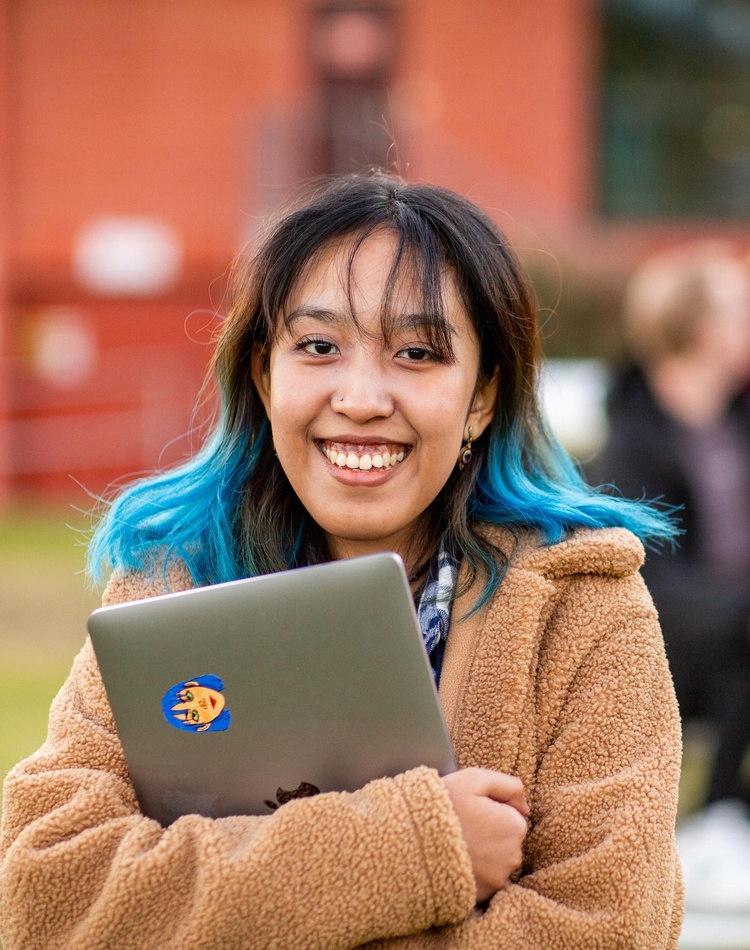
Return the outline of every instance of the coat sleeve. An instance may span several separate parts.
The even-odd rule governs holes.
[[[676,947],[682,918],[682,888],[674,838],[681,746],[678,713],[657,620],[639,576],[627,578],[574,578],[547,626],[537,673],[534,717],[521,728],[536,731],[539,752],[535,774],[528,783],[532,810],[521,876],[496,894],[483,912],[477,911],[466,921],[417,936],[377,944],[389,948],[502,948],[506,950],[663,950]],[[575,633],[560,636],[559,627]]]
[[[93,652],[87,641],[51,710],[48,739],[37,753],[10,772],[5,784],[0,856],[0,930],[5,950],[175,948],[353,947],[378,937],[408,933],[464,918],[473,908],[474,883],[459,824],[436,772],[423,768],[373,782],[356,793],[331,793],[287,803],[270,816],[240,816],[213,820],[195,815],[184,816],[166,829],[139,812]]]

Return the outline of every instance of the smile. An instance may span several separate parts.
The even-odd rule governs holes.
[[[338,467],[353,470],[368,471],[372,469],[381,470],[387,470],[396,467],[409,453],[410,447],[404,444],[388,443],[369,445],[328,441],[319,443],[323,453],[330,462]]]

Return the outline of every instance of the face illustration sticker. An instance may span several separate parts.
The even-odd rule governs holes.
[[[191,732],[224,731],[230,726],[231,715],[223,694],[224,684],[221,678],[213,674],[204,674],[187,681],[176,684],[167,691],[161,701],[162,709],[166,721],[175,728]]]

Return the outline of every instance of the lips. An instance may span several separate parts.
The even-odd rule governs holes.
[[[394,468],[406,458],[410,451],[410,446],[403,443],[359,443],[324,440],[318,443],[322,452],[330,462],[340,468],[363,471],[376,470],[386,470]]]

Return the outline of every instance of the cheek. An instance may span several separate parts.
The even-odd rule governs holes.
[[[460,377],[450,382],[454,384],[435,387],[429,392],[423,394],[420,416],[423,421],[423,427],[425,431],[429,430],[433,437],[444,442],[463,440],[463,432],[471,405],[474,389],[473,382]]]
[[[455,400],[449,401],[434,401],[422,416],[420,430],[420,450],[417,454],[416,459],[423,485],[434,496],[449,479],[457,462],[463,440],[466,416],[464,401],[457,392]]]
[[[272,427],[275,432],[291,435],[307,425],[314,416],[318,401],[315,397],[310,387],[300,380],[289,380],[279,377],[271,388],[269,414]]]

